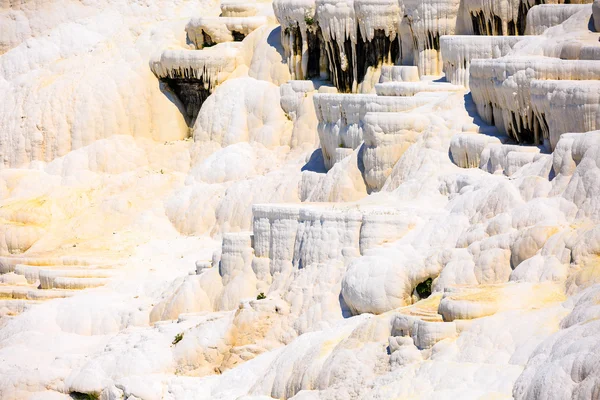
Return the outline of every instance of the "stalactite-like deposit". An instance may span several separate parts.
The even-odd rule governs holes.
[[[550,144],[553,149],[557,144],[561,134],[569,132],[585,132],[600,129],[600,81],[596,80],[532,80],[531,85],[531,104],[535,116],[545,137],[549,138]]]
[[[377,72],[369,71],[371,67],[378,67],[383,64],[394,64],[400,57],[401,47],[397,32],[401,11],[397,0],[309,0],[276,0],[273,4],[275,14],[282,28],[282,39],[290,71],[294,79],[306,79],[316,77],[325,78],[329,75],[336,87],[345,92],[357,92],[365,77],[371,81],[378,79]],[[368,91],[375,82],[371,82],[363,89]]]
[[[553,145],[562,132],[558,131],[551,132],[549,137],[544,133],[549,131],[545,128],[547,117],[541,118],[545,112],[534,113],[532,106],[532,98],[531,85],[533,80],[600,80],[600,61],[574,60],[563,60],[555,58],[541,57],[516,57],[512,56],[488,60],[473,60],[471,66],[470,87],[479,115],[487,122],[496,126],[500,131],[504,132],[520,143],[542,144],[545,139],[551,139],[549,146]],[[561,91],[558,96],[566,96],[567,92]],[[542,84],[537,84],[537,89]]]
[[[403,24],[407,24],[412,36],[413,42],[414,62],[419,68],[420,75],[441,75],[443,67],[442,58],[440,50],[440,37],[443,35],[450,35],[462,33],[460,27],[461,22],[458,17],[460,5],[460,0],[404,0],[405,14]]]
[[[527,16],[530,9],[536,5],[545,4],[582,4],[591,3],[591,0],[485,0],[464,0],[465,10],[470,17],[472,22],[473,32],[477,35],[504,36],[502,35],[526,35]]]
[[[357,28],[353,0],[319,0],[316,2],[317,12],[316,16],[324,38],[328,59],[331,78],[334,84],[340,91],[349,92],[356,92],[358,87],[357,58],[358,54],[363,52],[362,47],[357,49]]]
[[[524,38],[513,36],[478,36],[456,35],[454,36],[443,36],[440,42],[446,80],[454,84],[469,87],[469,71],[472,59],[489,59],[502,57],[508,54],[517,43]]]
[[[273,5],[274,12],[281,27],[282,41],[288,65],[293,79],[307,79],[316,77],[327,78],[328,74],[327,57],[325,51],[325,45],[320,28],[315,18],[316,5],[314,0],[274,0]]]
[[[213,49],[199,51],[195,50],[167,50],[162,53],[159,60],[151,62],[150,67],[159,80],[166,83],[174,92],[186,108],[186,115],[191,122],[195,119],[203,103],[217,85],[227,79],[238,65],[237,59],[239,50],[237,44],[223,44]]]
[[[252,17],[204,17],[191,19],[186,28],[186,32],[189,40],[194,44],[197,49],[201,49],[205,47],[209,47],[219,43],[239,41],[243,40],[247,35],[259,27],[267,23],[267,18],[262,16],[254,16]]]

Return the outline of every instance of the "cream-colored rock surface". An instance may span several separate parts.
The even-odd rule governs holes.
[[[0,261],[0,399],[62,399],[87,397],[106,399],[433,399],[496,398],[537,399],[596,398],[599,379],[597,335],[600,238],[600,170],[598,33],[592,29],[597,4],[536,5],[527,1],[378,0],[166,1],[80,3],[63,0],[0,1]],[[487,37],[471,33],[535,35]]]

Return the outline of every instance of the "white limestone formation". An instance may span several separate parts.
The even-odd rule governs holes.
[[[419,74],[417,66],[382,66],[381,72],[380,79],[379,83],[383,83],[391,81],[398,82],[414,82],[419,81]]]
[[[463,92],[465,87],[445,82],[436,82],[420,81],[418,82],[389,82],[379,83],[375,85],[375,89],[378,96],[397,96],[408,97],[413,96],[419,93],[440,92],[444,93],[447,92]]]
[[[479,113],[486,122],[495,124],[501,132],[505,132],[519,142],[541,144],[545,138],[551,141],[550,146],[556,143],[556,139],[566,131],[557,131],[544,136],[546,122],[543,115],[533,113],[532,103],[531,82],[536,79],[541,80],[553,80],[557,79],[572,80],[583,80],[598,79],[600,64],[595,61],[567,60],[545,57],[504,57],[499,59],[473,61],[471,67],[470,88]]]
[[[443,68],[446,80],[456,85],[462,85],[469,89],[469,83],[470,67],[472,59],[490,59],[502,57],[508,54],[517,43],[523,39],[522,37],[512,36],[482,36],[453,35],[440,37],[441,56],[444,62]]]
[[[266,16],[272,16],[272,7],[270,1],[260,0],[252,2],[248,2],[243,0],[222,0],[220,3],[221,17],[251,17],[259,15]]]
[[[413,40],[414,64],[418,65],[420,75],[441,75],[443,68],[442,56],[440,50],[440,36],[464,33],[461,20],[459,17],[460,1],[452,0],[406,0],[404,4],[405,15],[402,24],[407,24]]]
[[[589,10],[590,6],[586,4],[542,4],[532,7],[528,12],[526,22],[525,35],[540,35],[549,28],[561,24],[572,16],[583,10]]]
[[[599,81],[583,80],[579,81],[567,80],[532,80],[531,85],[531,102],[534,113],[539,119],[546,121],[543,126],[544,136],[549,138],[551,147],[555,148],[562,133],[571,132],[586,132],[600,129],[600,116],[599,112],[600,102],[600,88]]]
[[[267,18],[262,16],[238,17],[223,16],[221,17],[208,17],[194,18],[186,25],[186,32],[189,40],[194,44],[197,49],[201,49],[212,46],[219,43],[234,42],[242,41],[247,35],[261,26],[267,24]]]
[[[424,105],[432,100],[426,96],[418,96],[411,98],[404,98],[369,95],[326,94],[316,94],[314,97],[315,109],[319,123],[317,128],[322,149],[326,168],[331,169],[334,164],[347,156],[363,142],[363,127],[362,120],[367,112],[395,112],[406,111]]]
[[[0,330],[0,399],[11,399],[340,399],[443,398],[587,399],[598,397],[598,306],[600,235],[599,33],[593,29],[599,4],[536,4],[532,1],[443,0],[324,0],[228,1],[148,0],[140,2],[37,0],[0,2]]]
[[[541,3],[530,0],[506,0],[498,2],[487,0],[469,0],[465,2],[465,10],[471,18],[473,31],[477,35],[490,35],[494,36],[534,34],[540,28],[536,27],[528,31],[527,26],[529,19],[528,13],[535,6]],[[588,0],[576,0],[572,1],[554,0],[547,3],[552,5],[545,10],[539,9],[534,13],[537,15],[544,14],[544,19],[553,18],[548,15],[551,14],[558,15],[555,18],[561,19],[558,16],[560,8],[554,8],[553,5],[568,4],[581,4],[592,3]],[[546,25],[537,16],[533,16],[533,23],[548,27],[556,24]]]
[[[391,173],[392,169],[402,155],[416,140],[418,135],[424,131],[430,122],[427,117],[417,113],[376,113],[370,112],[364,116],[364,147],[363,152],[364,178],[370,191],[377,191],[382,188],[387,178]]]
[[[316,7],[315,0],[274,0],[273,5],[274,12],[281,27],[282,42],[285,52],[288,66],[293,79],[306,79],[314,77],[328,78],[328,63],[321,31],[315,17]]]
[[[217,85],[225,81],[241,62],[239,58],[239,46],[230,44],[224,44],[209,51],[185,50],[165,50],[157,61],[152,61],[150,66],[154,74],[160,79],[166,82],[172,89],[185,106],[187,116],[194,121],[203,103]]]

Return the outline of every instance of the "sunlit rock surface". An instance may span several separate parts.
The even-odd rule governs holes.
[[[598,2],[575,2],[412,0],[143,1],[139,2],[0,1],[0,343],[0,399],[8,399],[368,399],[418,398],[423,399],[593,399],[599,396],[598,350],[600,222],[600,43]]]

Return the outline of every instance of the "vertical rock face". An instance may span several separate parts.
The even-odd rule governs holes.
[[[596,80],[600,78],[600,62],[594,61],[569,60],[541,57],[504,57],[490,60],[474,60],[471,66],[470,87],[479,115],[487,122],[494,125],[520,143],[542,144],[546,139],[550,140],[548,146],[553,147],[561,134],[570,130],[564,125],[554,123],[552,129],[548,126],[546,112],[551,102],[537,97],[538,111],[534,113],[532,105],[532,80]],[[585,95],[580,89],[576,89],[576,94],[572,94],[571,100],[578,98],[581,105],[593,100],[594,95]],[[557,86],[545,86],[537,82],[535,91],[545,90]],[[588,105],[586,109],[591,110],[595,106]],[[581,86],[575,85],[571,88],[581,88]],[[566,91],[562,91],[562,96],[566,95]],[[556,96],[554,101],[559,101]]]
[[[282,43],[284,47],[286,59],[293,79],[328,78],[328,64],[321,29],[315,18],[316,7],[315,0],[275,0],[273,4],[274,13],[281,27]]]
[[[354,0],[318,0],[316,4],[316,17],[322,32],[326,47],[329,62],[329,66],[331,78],[334,84],[340,91],[347,92],[357,91],[359,80],[357,66],[357,61],[358,53],[362,53],[362,48],[357,48],[358,40],[357,23],[354,8]]]
[[[444,36],[440,38],[441,54],[444,64],[444,72],[447,80],[454,84],[462,85],[469,89],[469,71],[472,59],[487,59],[498,58],[507,55],[512,49],[522,38],[514,36],[464,36],[456,35],[454,36]]]
[[[379,67],[383,64],[393,64],[401,59],[401,46],[398,34],[399,20],[403,17],[398,0],[310,0],[276,0],[273,5],[276,16],[282,27],[282,37],[291,74],[296,79],[305,79],[315,77],[329,77],[340,91],[347,92],[368,91],[379,78]]]
[[[456,0],[408,0],[404,2],[405,16],[403,24],[406,23],[412,36],[413,42],[414,62],[419,68],[420,75],[441,75],[443,66],[440,49],[440,37],[444,35],[461,34],[461,29],[459,15],[460,1]]]
[[[418,67],[414,66],[383,66],[381,70],[380,81],[378,82],[382,83],[391,81],[402,82],[414,82],[419,81],[419,76]]]
[[[317,94],[313,96],[316,112],[319,123],[317,128],[322,149],[326,168],[331,169],[335,163],[342,160],[361,144],[364,139],[363,133],[364,125],[363,121],[367,112],[397,112],[409,110],[425,104],[431,100],[427,96],[405,97],[366,95],[336,94]]]
[[[559,4],[586,4],[592,2],[589,0],[552,0],[548,1],[542,0],[503,0],[499,1],[491,0],[465,0],[465,10],[471,18],[473,31],[477,35],[490,35],[494,36],[513,35],[536,34],[527,31],[528,13],[534,6],[547,3],[554,5]],[[537,10],[536,13],[545,13],[556,14],[564,11],[560,11],[556,9],[552,11],[548,10]],[[538,22],[531,20],[534,24]],[[541,29],[537,27],[531,29]]]
[[[570,80],[532,80],[531,85],[531,101],[534,114],[539,121],[545,121],[541,126],[544,137],[549,139],[551,147],[555,148],[562,133],[571,132],[586,132],[600,129],[600,81],[594,80],[582,80],[578,81]]]

